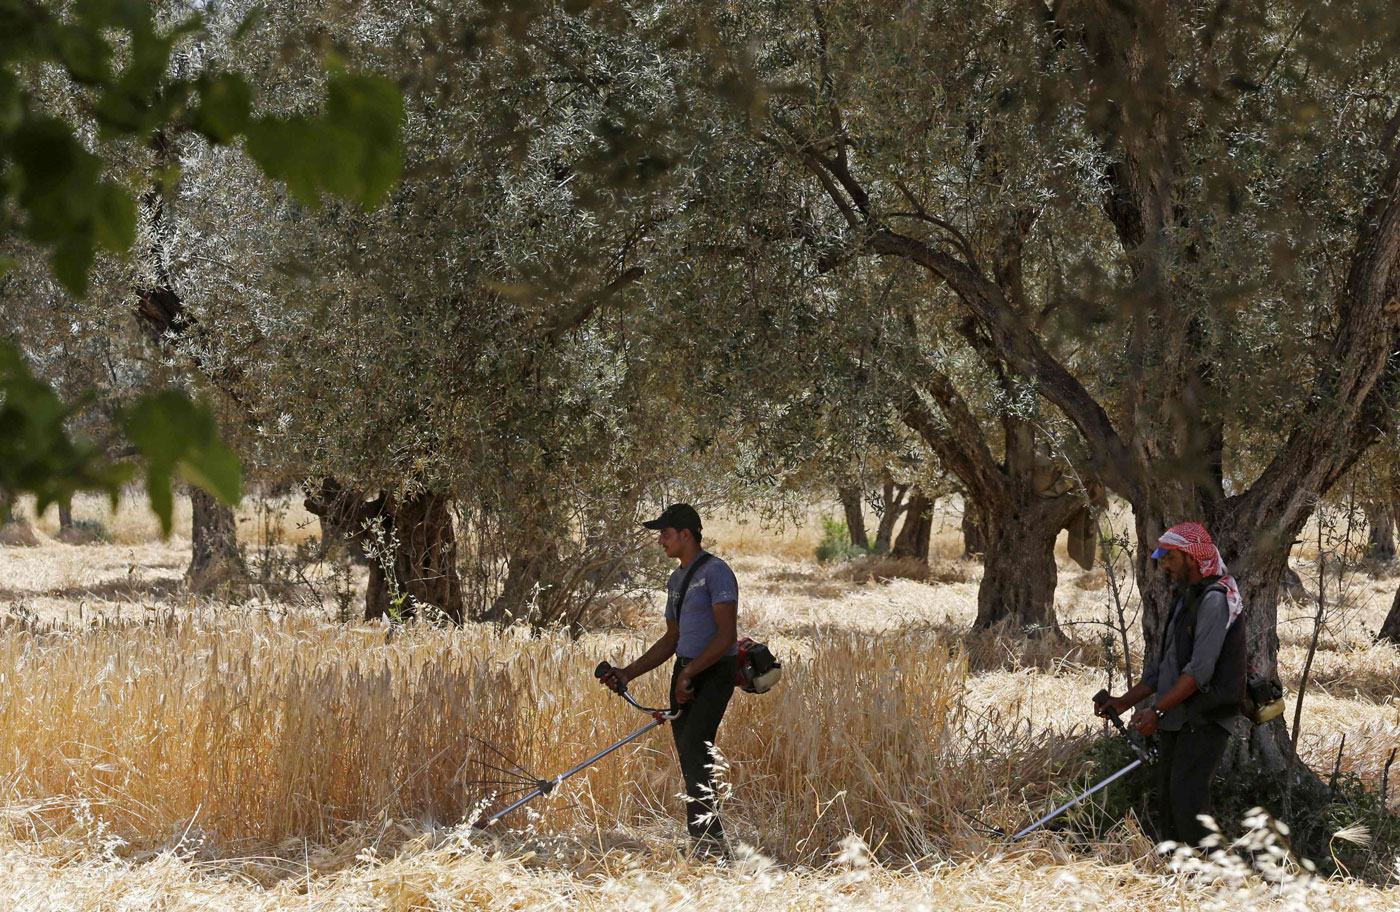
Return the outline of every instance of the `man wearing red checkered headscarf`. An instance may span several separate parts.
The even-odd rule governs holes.
[[[1147,738],[1157,733],[1160,754],[1157,826],[1162,839],[1196,845],[1208,833],[1197,818],[1209,809],[1209,786],[1231,734],[1242,734],[1242,710],[1246,673],[1246,642],[1239,589],[1205,527],[1188,521],[1174,526],[1162,535],[1152,556],[1175,583],[1166,629],[1155,659],[1145,661],[1143,679],[1125,694],[1096,707],[1097,713],[1123,713],[1152,696],[1152,703],[1135,714],[1130,725]]]
[[[1226,587],[1226,597],[1229,610],[1229,623],[1233,624],[1242,611],[1242,604],[1236,580],[1232,577],[1205,527],[1199,523],[1187,522],[1175,525],[1159,538],[1159,548],[1150,556],[1159,560],[1166,557],[1169,550],[1180,550],[1198,562],[1201,577],[1218,577],[1221,584]]]

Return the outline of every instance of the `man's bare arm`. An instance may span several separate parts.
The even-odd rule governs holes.
[[[639,658],[623,668],[612,668],[600,678],[602,683],[617,692],[630,681],[658,667],[674,654],[679,636],[678,622],[667,619],[667,631]]]
[[[1145,682],[1140,682],[1120,697],[1110,698],[1104,705],[1120,715],[1130,709],[1138,703],[1154,694],[1154,688]]]
[[[678,621],[668,620],[666,633],[640,657],[624,669],[631,680],[649,672],[662,664],[674,655],[679,637]]]

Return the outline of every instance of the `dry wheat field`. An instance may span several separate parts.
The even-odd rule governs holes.
[[[471,626],[458,630],[337,623],[335,604],[308,597],[324,567],[299,568],[291,584],[254,583],[237,602],[195,599],[180,584],[188,553],[188,514],[164,543],[137,500],[113,514],[100,503],[78,503],[101,539],[84,545],[57,541],[54,517],[36,517],[37,545],[0,547],[0,809],[0,909],[195,910],[687,909],[1099,909],[1400,908],[1400,888],[1375,880],[1310,878],[1285,855],[1272,879],[1243,873],[1226,863],[1162,860],[1132,816],[1099,841],[1043,833],[1013,846],[989,832],[1034,820],[1085,770],[1081,752],[1101,732],[1088,713],[1089,695],[1108,682],[1102,622],[1113,609],[1108,577],[1062,560],[1057,609],[1069,639],[1037,643],[968,635],[980,566],[960,560],[955,518],[947,517],[926,573],[891,564],[816,564],[820,510],[778,527],[742,517],[711,523],[709,545],[734,565],[741,582],[741,632],[768,641],[785,661],[785,682],[767,696],[737,694],[721,731],[721,803],[737,852],[723,865],[688,857],[667,734],[654,731],[487,832],[470,825],[502,800],[476,781],[504,755],[535,775],[552,776],[647,721],[592,681],[594,664],[634,656],[661,627],[656,599],[619,600],[582,638]],[[1334,581],[1339,600],[1324,629],[1303,711],[1301,751],[1315,769],[1342,768],[1376,784],[1400,735],[1400,709],[1394,698],[1400,653],[1370,642],[1398,582],[1357,573]],[[255,561],[289,555],[318,530],[287,505],[242,513],[239,532]],[[1311,606],[1284,609],[1284,684],[1296,688],[1312,626]],[[635,686],[639,698],[663,700],[659,673]],[[1307,585],[1316,573],[1304,548],[1296,565]]]

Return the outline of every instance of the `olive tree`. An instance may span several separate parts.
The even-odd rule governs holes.
[[[637,504],[691,475],[674,442],[689,438],[685,419],[666,408],[673,382],[655,348],[636,344],[651,242],[674,212],[671,190],[694,165],[675,146],[673,125],[685,105],[670,59],[655,53],[668,24],[649,9],[564,10],[542,5],[511,16],[480,9],[369,3],[338,7],[293,3],[269,11],[249,30],[225,29],[216,57],[290,114],[321,91],[316,56],[330,52],[367,70],[402,74],[405,176],[384,207],[370,212],[328,201],[314,207],[264,178],[243,152],[183,139],[179,189],[167,203],[171,227],[160,254],[188,326],[174,344],[246,414],[236,438],[261,472],[310,482],[310,503],[375,550],[366,607],[369,616],[431,606],[452,619],[568,619],[633,554]]]
[[[32,298],[33,284],[22,279],[4,284],[5,302],[18,313],[87,292],[98,252],[124,256],[133,245],[137,227],[136,204],[126,179],[141,146],[167,128],[197,133],[219,144],[245,139],[262,168],[306,194],[326,190],[372,204],[397,177],[397,93],[388,81],[342,71],[330,75],[328,110],[285,118],[253,112],[254,94],[244,80],[226,71],[178,66],[179,57],[206,36],[200,11],[185,3],[26,3],[8,3],[0,13],[0,104],[7,113],[0,127],[0,223],[7,243],[0,274],[20,270],[42,252],[62,291]],[[70,434],[79,406],[65,401],[30,371],[22,332],[0,344],[0,427],[4,428],[0,478],[0,513],[18,492],[34,492],[41,508],[56,500],[63,509],[77,490],[99,489],[115,498],[130,469],[105,461],[103,449]],[[143,395],[112,416],[134,451],[145,458],[147,488],[166,532],[170,524],[170,480],[175,470],[226,501],[237,501],[242,482],[237,462],[219,440],[211,413],[180,395],[163,393]],[[316,167],[293,167],[315,154]]]
[[[1204,520],[1242,580],[1253,666],[1271,675],[1277,662],[1276,599],[1287,551],[1317,501],[1374,440],[1391,403],[1400,230],[1400,151],[1396,142],[1396,23],[1383,4],[1363,0],[1321,8],[1284,2],[1245,5],[1077,2],[1047,4],[753,4],[742,23],[715,16],[716,29],[748,30],[760,50],[730,67],[797,90],[776,98],[754,135],[800,162],[842,223],[834,242],[858,254],[911,261],[951,291],[990,354],[1076,428],[1091,472],[1134,506],[1147,647],[1154,650],[1166,621],[1166,587],[1151,572],[1147,554],[1164,528],[1182,519]],[[1263,444],[1272,451],[1262,470],[1239,487],[1226,487],[1233,447]],[[1292,755],[1280,723],[1252,735],[1252,756],[1275,769]],[[1054,278],[1037,291],[1028,262]]]
[[[1056,536],[1068,526],[1084,527],[1086,503],[1102,496],[1073,425],[1043,408],[1033,381],[990,344],[984,329],[958,312],[939,283],[914,261],[871,268],[865,230],[852,208],[831,205],[832,183],[811,172],[826,142],[844,143],[846,163],[910,153],[917,162],[888,185],[902,203],[897,213],[914,225],[940,222],[920,200],[930,191],[976,224],[955,239],[975,257],[997,260],[997,280],[1027,308],[1038,308],[1063,277],[1063,264],[1045,255],[1046,241],[1032,232],[1047,221],[1073,240],[1061,248],[1070,256],[1109,234],[1089,219],[1047,211],[1046,188],[1015,170],[1025,160],[1040,163],[1093,145],[1073,124],[1056,124],[1053,143],[1033,135],[1034,118],[1002,115],[984,73],[1007,56],[992,30],[913,28],[901,17],[847,7],[839,50],[824,37],[826,7],[777,3],[738,5],[698,15],[697,34],[714,36],[707,52],[722,63],[710,85],[716,105],[731,112],[728,121],[712,107],[704,113],[726,130],[735,150],[712,166],[713,179],[694,203],[730,234],[715,230],[716,270],[741,250],[745,269],[769,268],[779,256],[809,264],[786,300],[799,303],[802,293],[836,301],[805,338],[826,338],[868,358],[845,387],[824,386],[847,399],[837,409],[857,413],[872,408],[901,422],[920,439],[922,449],[953,477],[985,529],[987,565],[979,598],[978,623],[1052,628]],[[731,316],[740,325],[772,323],[785,310],[782,297],[769,296],[763,309]],[[954,160],[932,160],[938,143],[958,144]],[[927,104],[917,126],[905,121],[915,97]],[[802,369],[804,358],[789,358],[788,372]],[[972,128],[971,117],[997,121]]]

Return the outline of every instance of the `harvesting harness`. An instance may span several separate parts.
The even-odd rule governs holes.
[[[1093,698],[1096,714],[1108,718],[1135,754],[1137,758],[1121,769],[1055,809],[1034,823],[1015,834],[1011,839],[1018,840],[1035,831],[1058,816],[1137,768],[1153,766],[1159,759],[1157,748],[1136,732],[1128,729],[1119,716],[1108,704],[1111,695],[1105,690],[1101,690]]]

